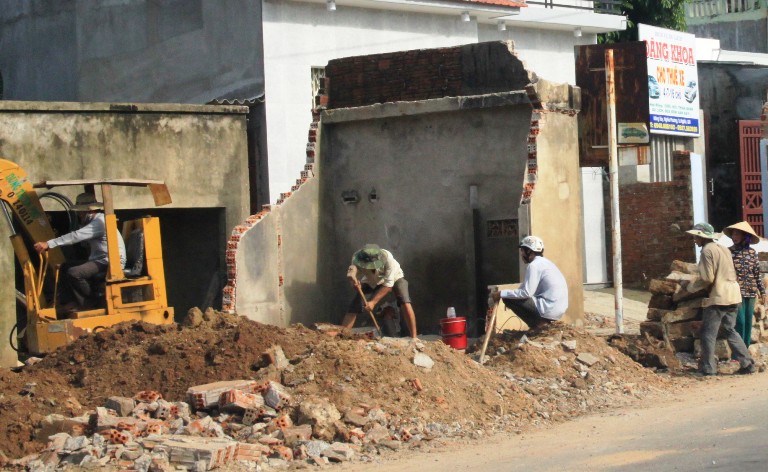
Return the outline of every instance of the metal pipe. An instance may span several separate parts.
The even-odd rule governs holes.
[[[608,124],[608,146],[610,159],[609,168],[611,207],[611,227],[613,250],[613,276],[615,295],[615,307],[616,333],[620,334],[624,333],[623,320],[623,291],[622,268],[622,259],[619,198],[616,113],[615,98],[614,65],[614,52],[611,48],[605,51],[606,96]]]
[[[16,235],[16,233],[13,222],[13,218],[8,207],[8,203],[3,200],[0,200],[0,204],[2,205],[6,219],[8,223],[9,229],[11,233],[11,236]]]

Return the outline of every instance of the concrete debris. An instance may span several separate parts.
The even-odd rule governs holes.
[[[108,398],[105,404],[105,408],[112,410],[116,413],[117,416],[124,417],[130,415],[135,407],[136,403],[135,399],[117,396],[113,396]]]
[[[592,354],[588,353],[579,353],[577,356],[577,360],[582,363],[589,367],[590,367],[599,362],[599,358],[598,358]]]
[[[495,337],[489,353],[489,363],[497,362],[498,380],[489,371],[489,367],[476,365],[469,357],[455,359],[446,347],[396,338],[346,340],[347,333],[338,334],[342,341],[329,337],[303,351],[282,337],[279,344],[270,340],[239,361],[247,368],[260,363],[259,380],[242,379],[189,386],[179,384],[173,398],[186,395],[186,402],[169,402],[158,392],[144,390],[131,397],[111,396],[101,405],[79,418],[49,415],[35,434],[47,433],[48,447],[36,455],[10,462],[9,466],[49,471],[73,466],[108,470],[173,471],[186,470],[205,471],[221,467],[230,470],[296,469],[349,461],[377,462],[376,456],[405,448],[429,448],[431,440],[440,443],[443,438],[481,438],[495,431],[518,431],[525,425],[555,421],[610,404],[610,394],[637,397],[649,390],[640,380],[606,382],[606,370],[616,363],[589,338],[567,330],[568,340],[553,329],[548,335],[503,334]],[[492,379],[493,385],[476,397],[484,412],[468,422],[442,413],[461,410],[460,395],[466,384],[454,382],[456,370],[467,379]],[[419,410],[407,410],[401,405],[381,400],[384,395],[402,398]],[[383,393],[372,392],[371,386],[381,387],[382,371],[389,365],[402,367],[389,370]],[[534,365],[542,378],[526,376],[532,369],[519,369],[515,363],[527,357],[525,365]],[[359,355],[374,362],[350,366]],[[311,386],[306,380],[312,371],[317,378]],[[388,364],[390,355],[397,364]],[[289,363],[284,352],[292,354]],[[455,368],[446,373],[445,365]]]
[[[417,352],[414,356],[413,362],[416,366],[421,367],[427,369],[431,369],[434,365],[434,361],[427,355],[421,352]]]
[[[306,423],[312,425],[313,435],[319,439],[330,441],[334,439],[337,429],[335,423],[341,419],[341,414],[335,406],[326,399],[317,397],[311,397],[304,400],[299,407],[298,416],[298,424]]]

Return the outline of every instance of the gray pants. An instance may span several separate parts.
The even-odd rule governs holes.
[[[738,304],[736,305],[714,305],[703,308],[703,324],[701,330],[701,340],[702,350],[700,364],[700,372],[707,375],[717,374],[717,361],[715,355],[715,346],[717,335],[721,325],[726,335],[726,339],[732,351],[732,357],[739,361],[741,368],[747,368],[754,363],[743,340],[735,330],[735,326]]]
[[[61,298],[62,303],[75,302],[81,308],[90,308],[89,299],[93,293],[92,283],[103,280],[106,274],[107,266],[97,262],[89,261],[81,262],[67,263],[63,264],[61,269],[64,273],[64,282],[62,285],[63,292]]]
[[[522,299],[509,299],[503,298],[502,300],[506,307],[510,309],[532,329],[551,323],[551,320],[541,317],[534,303],[532,298]]]

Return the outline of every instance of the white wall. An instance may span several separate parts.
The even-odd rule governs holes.
[[[575,83],[573,47],[575,43],[584,44],[595,43],[593,34],[576,39],[571,32],[515,28],[500,33],[493,25],[478,25],[475,21],[461,22],[459,15],[433,15],[354,8],[340,5],[335,12],[328,12],[323,4],[275,0],[264,0],[263,12],[266,107],[271,201],[275,201],[281,192],[290,191],[306,161],[307,134],[311,120],[311,67],[325,66],[330,59],[386,52],[454,46],[484,41],[511,39],[516,42],[520,58],[540,76],[555,82]]]
[[[506,31],[498,31],[494,25],[481,25],[479,35],[479,41],[514,40],[516,53],[519,59],[525,63],[527,69],[534,71],[540,77],[556,83],[564,83],[575,84],[575,69],[574,46],[579,45],[596,44],[597,35],[584,33],[582,37],[575,37],[571,31],[551,30],[513,27],[508,25]]]

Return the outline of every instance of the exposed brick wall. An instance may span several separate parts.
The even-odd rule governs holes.
[[[340,108],[364,106],[379,103],[421,100],[451,96],[465,96],[507,91],[522,90],[530,81],[522,62],[513,54],[511,43],[503,42],[489,42],[446,48],[415,50],[345,58],[330,61],[326,68],[326,77],[329,82],[329,99],[328,108]]]
[[[622,247],[623,280],[627,285],[645,286],[650,279],[665,276],[669,273],[670,264],[676,259],[691,262],[695,261],[693,238],[683,232],[671,229],[675,223],[684,231],[693,227],[693,215],[690,164],[690,153],[677,151],[673,156],[673,181],[656,183],[636,183],[620,186],[619,193]]]

